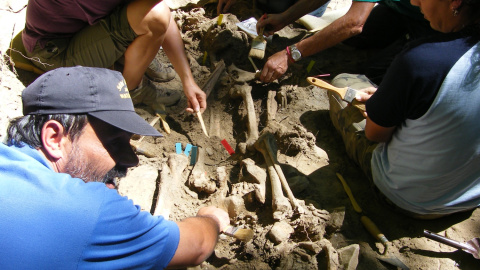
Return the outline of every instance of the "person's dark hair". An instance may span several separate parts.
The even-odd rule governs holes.
[[[7,129],[7,145],[15,145],[19,146],[22,142],[35,148],[39,148],[42,147],[41,134],[42,129],[45,123],[50,120],[54,120],[60,123],[63,127],[66,133],[72,141],[82,134],[84,128],[88,122],[88,118],[86,114],[81,114],[77,115],[71,114],[57,114],[53,115],[29,115],[18,117],[10,121],[10,123]]]

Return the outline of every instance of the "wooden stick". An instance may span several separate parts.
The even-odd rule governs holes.
[[[198,117],[203,131],[206,136],[209,137],[209,136],[206,129],[203,119],[202,115],[200,111],[196,112],[197,117]]]

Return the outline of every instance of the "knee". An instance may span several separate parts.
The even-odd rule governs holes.
[[[168,6],[162,1],[153,7],[149,12],[147,16],[147,24],[149,29],[153,36],[162,36],[166,33],[171,21],[171,17],[172,15]]]

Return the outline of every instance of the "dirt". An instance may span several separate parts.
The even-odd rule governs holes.
[[[390,264],[380,261],[378,257],[396,257],[412,269],[480,269],[480,263],[469,254],[423,237],[423,230],[428,229],[461,242],[465,242],[480,235],[480,210],[461,213],[433,221],[414,220],[392,211],[375,197],[360,169],[347,157],[341,138],[332,126],[328,112],[328,101],[325,91],[308,84],[305,77],[328,73],[327,81],[342,72],[357,73],[363,60],[376,52],[360,51],[338,46],[298,62],[278,81],[266,85],[255,80],[239,82],[243,77],[253,77],[254,69],[247,59],[252,38],[234,25],[251,17],[259,18],[262,12],[254,8],[251,1],[239,1],[231,13],[224,15],[222,24],[217,25],[216,4],[184,0],[167,2],[173,10],[177,24],[181,30],[186,50],[195,79],[200,86],[204,85],[211,74],[223,61],[226,67],[208,98],[208,107],[203,116],[209,137],[204,135],[197,117],[186,112],[186,98],[182,99],[177,105],[166,108],[166,120],[172,131],[167,135],[158,122],[154,125],[166,136],[162,138],[144,137],[140,146],[152,155],[140,155],[140,165],[126,177],[134,178],[133,185],[127,188],[127,180],[119,180],[119,192],[131,198],[145,210],[156,214],[162,213],[174,221],[194,215],[201,206],[214,204],[228,209],[233,225],[254,230],[253,240],[244,242],[222,235],[213,255],[200,266],[192,269],[348,269],[397,269]],[[23,88],[36,78],[35,74],[10,67],[6,52],[12,37],[23,28],[26,0],[16,1],[1,0],[0,5],[1,32],[0,121],[0,139],[4,139],[5,129],[9,119],[21,115],[20,94]],[[284,175],[296,199],[294,205],[282,204],[276,209],[272,204],[272,187],[265,158],[250,142],[257,142],[254,131],[250,130],[246,104],[242,97],[231,96],[231,92],[235,87],[245,90],[251,88],[255,124],[261,137],[271,135],[274,154],[282,171],[277,176]],[[362,225],[359,214],[355,212],[338,178],[337,172],[344,177],[365,215],[371,218],[390,242],[386,256],[384,247]],[[269,40],[265,57],[311,34],[300,25],[291,24]],[[184,154],[176,155],[175,143],[182,143],[182,152],[188,143],[199,148],[201,155],[194,166]],[[137,112],[149,122],[156,117],[151,109],[141,105],[136,107]],[[173,81],[157,85],[181,91],[181,84],[178,75]],[[348,1],[332,1],[330,9],[348,5]],[[222,144],[223,139],[236,151],[231,156]],[[274,99],[277,109],[272,111],[267,109]],[[256,66],[261,67],[266,60],[255,59]],[[306,69],[313,59],[315,63],[309,73]],[[166,61],[165,55],[161,50],[157,56]],[[153,180],[150,184],[143,182],[143,178]]]

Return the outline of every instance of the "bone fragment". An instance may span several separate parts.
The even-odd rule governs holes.
[[[231,78],[237,83],[247,83],[256,79],[256,73],[254,72],[249,72],[238,68],[233,64],[228,67],[228,72]]]
[[[182,174],[187,165],[189,161],[187,157],[182,154],[170,154],[167,163],[163,163],[160,175],[160,180],[159,182],[157,202],[155,208],[154,215],[162,215],[166,219],[168,219],[171,212],[173,202],[168,194],[170,194],[175,190],[180,190],[182,184],[183,186]]]
[[[199,192],[204,192],[208,194],[211,194],[216,191],[216,186],[215,182],[210,179],[210,178],[206,176],[205,172],[204,163],[204,152],[203,148],[198,147],[198,159],[188,179],[188,183],[189,187]]]
[[[247,138],[246,142],[247,146],[247,149],[251,149],[259,137],[258,132],[258,128],[256,118],[255,108],[251,94],[252,87],[246,84],[241,85],[235,85],[230,91],[230,96],[235,97],[241,96],[243,98],[247,111],[247,121],[248,119],[247,128]]]
[[[275,120],[276,113],[278,108],[277,103],[275,99],[276,93],[276,91],[270,91],[268,92],[267,107],[267,125],[271,122]]]
[[[265,203],[266,189],[266,181],[267,175],[265,171],[261,168],[255,164],[253,160],[249,158],[242,160],[242,172],[244,177],[254,182],[255,192],[255,197],[261,204]]]

